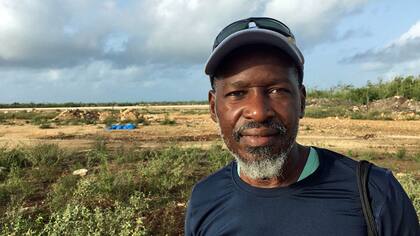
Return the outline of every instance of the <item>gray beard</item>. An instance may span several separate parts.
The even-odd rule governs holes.
[[[273,178],[282,176],[283,172],[283,168],[288,156],[287,153],[279,153],[274,155],[270,154],[264,155],[258,155],[258,159],[250,161],[245,160],[238,155],[234,153],[232,153],[235,158],[237,162],[240,173],[242,173],[248,177],[252,179],[260,179]],[[263,150],[266,147],[262,147]]]
[[[229,151],[236,160],[241,173],[252,179],[263,179],[281,177],[284,171],[284,166],[287,160],[289,153],[294,145],[296,135],[295,135],[287,140],[287,149],[282,151],[278,153],[273,154],[273,150],[271,146],[255,147],[249,147],[246,152],[250,153],[254,158],[254,160],[249,160],[242,158],[239,154],[232,151],[229,144],[225,138],[223,134],[219,125],[218,124],[219,132]],[[297,126],[296,130],[292,131],[294,135],[297,134]],[[216,115],[217,123],[220,124],[218,120],[219,120],[217,114]],[[234,136],[235,139],[238,138]],[[286,130],[283,131],[286,133]]]

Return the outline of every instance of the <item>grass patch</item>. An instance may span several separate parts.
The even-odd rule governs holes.
[[[158,123],[162,124],[160,125],[175,125],[176,123],[177,122],[173,119],[170,119],[168,114],[165,114],[164,119]]]
[[[45,145],[19,147],[12,149],[0,148],[0,159],[0,235],[23,235],[27,234],[44,235],[116,235],[182,235],[186,203],[193,185],[199,180],[230,162],[233,157],[220,145],[214,145],[206,150],[195,148],[181,148],[174,146],[162,149],[147,149],[121,146],[113,149],[109,149],[106,138],[98,138],[89,151],[71,151],[62,149],[55,145]],[[414,175],[397,175],[413,202],[418,212],[420,212],[420,186]],[[399,160],[397,156],[392,154],[388,156],[376,153],[360,153],[350,149],[347,154],[356,158],[380,161],[384,158],[393,158]],[[71,173],[80,168],[89,169],[86,176],[76,176]],[[403,160],[411,160],[410,154],[406,153]]]
[[[397,154],[395,154],[398,159],[405,159],[407,156],[407,152],[405,148],[403,148],[399,149],[396,153]]]

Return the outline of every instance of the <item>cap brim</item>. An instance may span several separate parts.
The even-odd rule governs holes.
[[[206,75],[214,75],[215,72],[219,64],[223,59],[227,55],[235,49],[239,47],[251,44],[266,44],[278,47],[279,48],[290,56],[295,62],[299,66],[303,69],[304,59],[302,54],[299,50],[294,43],[290,42],[291,39],[279,33],[269,30],[257,28],[253,28],[236,32],[225,39],[216,47],[208,59],[206,64],[205,71]]]

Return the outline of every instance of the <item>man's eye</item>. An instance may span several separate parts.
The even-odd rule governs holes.
[[[274,89],[270,89],[269,92],[271,94],[281,94],[290,93],[290,91],[288,89],[284,88],[272,88]]]
[[[240,97],[245,95],[245,92],[243,91],[232,91],[234,92],[230,92],[225,96],[230,97]]]

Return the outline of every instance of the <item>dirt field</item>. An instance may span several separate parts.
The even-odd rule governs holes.
[[[167,114],[172,119],[176,121],[176,125],[162,125],[156,122],[146,126],[140,126],[134,130],[117,130],[113,131],[107,130],[103,124],[91,125],[73,125],[54,126],[50,129],[41,129],[37,126],[23,123],[12,125],[0,125],[0,146],[12,147],[20,145],[30,145],[47,142],[56,143],[60,146],[70,148],[87,149],[99,139],[106,140],[107,144],[113,147],[133,145],[140,147],[156,147],[172,145],[196,146],[205,148],[216,142],[221,142],[218,133],[217,127],[206,112],[206,106],[201,105],[197,106],[156,106],[151,109]],[[378,153],[394,153],[403,149],[410,154],[420,154],[420,121],[382,121],[329,118],[319,119],[305,118],[301,120],[298,141],[303,144],[323,147],[344,153],[367,153],[371,152]],[[420,176],[420,166],[418,162],[410,163],[400,162],[396,163],[390,160],[387,165],[391,167],[395,166],[412,170]],[[190,114],[184,112],[192,109],[198,112]]]

